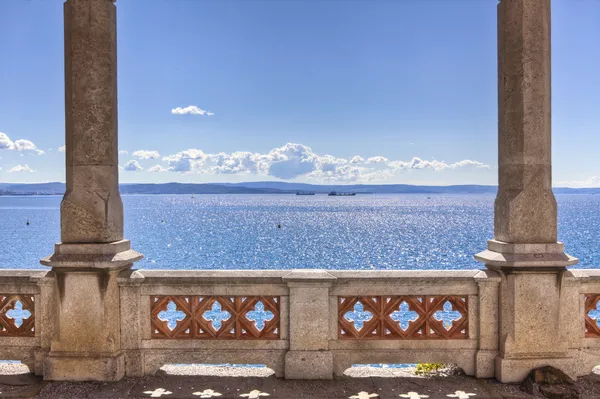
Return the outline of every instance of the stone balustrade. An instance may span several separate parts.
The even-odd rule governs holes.
[[[499,287],[505,275],[487,270],[441,271],[369,271],[271,270],[183,271],[135,270],[122,272],[118,279],[120,311],[120,343],[127,376],[151,375],[165,364],[195,363],[214,364],[264,364],[273,369],[276,375],[291,379],[329,379],[341,374],[354,364],[440,362],[457,364],[469,375],[486,378],[495,376],[495,364],[505,343],[499,333]],[[57,299],[56,278],[53,271],[19,270],[1,270],[0,275],[0,360],[20,360],[39,376],[51,373],[52,362],[48,360],[57,325],[54,310]],[[564,331],[548,331],[560,335],[567,348],[561,360],[562,369],[573,377],[588,374],[600,361],[600,270],[576,270],[564,271],[559,281]]]

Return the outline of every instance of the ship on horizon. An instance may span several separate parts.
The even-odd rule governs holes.
[[[334,190],[329,193],[328,196],[355,196],[356,194],[357,193],[343,192],[339,192],[339,193]]]

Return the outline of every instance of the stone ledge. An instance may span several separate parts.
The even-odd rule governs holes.
[[[271,350],[289,350],[289,339],[279,339],[275,340],[257,339],[248,340],[234,339],[223,340],[187,339],[141,339],[141,349],[145,350],[149,349],[160,350],[202,350],[225,351],[229,350],[242,351]]]
[[[511,243],[494,240],[488,240],[488,249],[491,251],[506,254],[534,254],[538,253],[545,254],[564,254],[564,245],[562,242],[550,243]]]
[[[142,259],[143,255],[134,250],[130,249],[130,243],[127,239],[113,243],[83,244],[61,243],[55,244],[55,253],[40,260],[40,264],[56,268],[104,269],[116,269],[125,268]]]
[[[506,254],[494,252],[489,249],[475,255],[475,259],[480,262],[485,263],[487,267],[498,268],[510,267],[515,268],[562,268],[574,265],[578,263],[578,259],[566,254],[556,254],[552,253],[548,254]]]
[[[362,350],[385,351],[428,350],[477,350],[478,342],[477,336],[469,339],[413,339],[375,340],[363,339],[359,340],[343,339],[329,339],[328,346],[331,351],[358,351]]]
[[[324,270],[320,269],[296,269],[291,271],[282,277],[283,282],[296,282],[311,283],[316,282],[333,283],[337,278],[328,272]]]
[[[75,381],[120,381],[125,375],[125,358],[123,353],[109,354],[86,355],[79,353],[71,353],[51,352],[44,360],[43,368],[44,380]]]
[[[339,280],[344,279],[352,280],[361,279],[404,279],[410,280],[417,279],[433,279],[437,280],[441,279],[464,280],[471,280],[482,271],[478,269],[472,269],[468,270],[332,270],[328,272]]]
[[[526,243],[522,244],[516,243],[507,243],[494,240],[488,240],[488,249],[479,253],[474,256],[476,260],[483,263],[489,268],[494,269],[510,268],[535,269],[562,268],[577,264],[580,260],[565,253],[563,243],[548,244],[550,243]]]
[[[236,285],[263,284],[277,284],[285,286],[281,278],[290,271],[284,270],[148,270],[140,269],[135,272],[144,277],[143,286],[171,286],[175,285],[180,286],[203,286],[219,284]]]

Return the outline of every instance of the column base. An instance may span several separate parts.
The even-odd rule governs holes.
[[[479,350],[476,355],[475,362],[475,378],[493,378],[495,375],[495,361],[498,354],[498,350]]]
[[[488,249],[475,255],[476,260],[485,264],[488,269],[508,271],[512,269],[530,269],[537,270],[563,268],[577,264],[579,260],[569,255],[564,252],[564,245],[562,242],[552,243],[510,243],[493,240],[488,240]]]
[[[108,354],[88,354],[51,352],[44,360],[44,380],[69,381],[120,381],[125,375],[125,356],[121,353],[112,355]]]
[[[85,243],[59,243],[55,244],[55,251],[53,255],[41,259],[40,263],[45,266],[49,266],[55,269],[70,269],[74,270],[81,269],[87,270],[92,269],[110,269],[114,270],[130,268],[133,263],[143,259],[143,255],[131,249],[129,240],[123,240],[110,243],[99,243],[95,244]]]
[[[144,371],[143,352],[140,350],[124,350],[125,360],[125,375],[129,377],[144,377]]]
[[[329,351],[288,351],[285,356],[285,379],[302,379],[306,380],[319,379],[333,379],[333,354]]]
[[[575,368],[574,359],[570,358],[542,358],[520,359],[508,359],[498,356],[495,360],[495,376],[498,381],[502,383],[519,383],[523,381],[531,371],[531,370],[546,366],[552,366],[562,371],[570,377],[576,380],[578,372]]]
[[[562,243],[508,243],[490,239],[487,250],[475,255],[476,260],[484,263],[488,269],[497,271],[502,278],[499,290],[499,355],[494,362],[496,379],[504,383],[514,383],[523,381],[532,369],[545,366],[553,366],[571,376],[576,376],[573,359],[569,352],[568,338],[570,333],[569,326],[573,321],[568,317],[575,305],[564,284],[565,268],[577,263],[578,259],[566,254]],[[489,365],[489,354],[482,354],[482,365]],[[482,373],[489,374],[490,369],[482,366]],[[480,353],[477,358],[479,364]]]

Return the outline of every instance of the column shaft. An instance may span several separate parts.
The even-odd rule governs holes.
[[[550,37],[550,0],[502,0],[498,7],[498,51],[499,133],[498,140],[499,162],[499,186],[495,206],[495,240],[512,243],[557,243],[557,205],[552,191],[551,172],[551,84]]]
[[[123,209],[118,187],[118,148],[116,10],[112,0],[69,0],[64,4],[65,32],[65,100],[66,134],[66,193],[61,205],[61,242],[76,243],[96,243],[113,242],[123,239]]]

